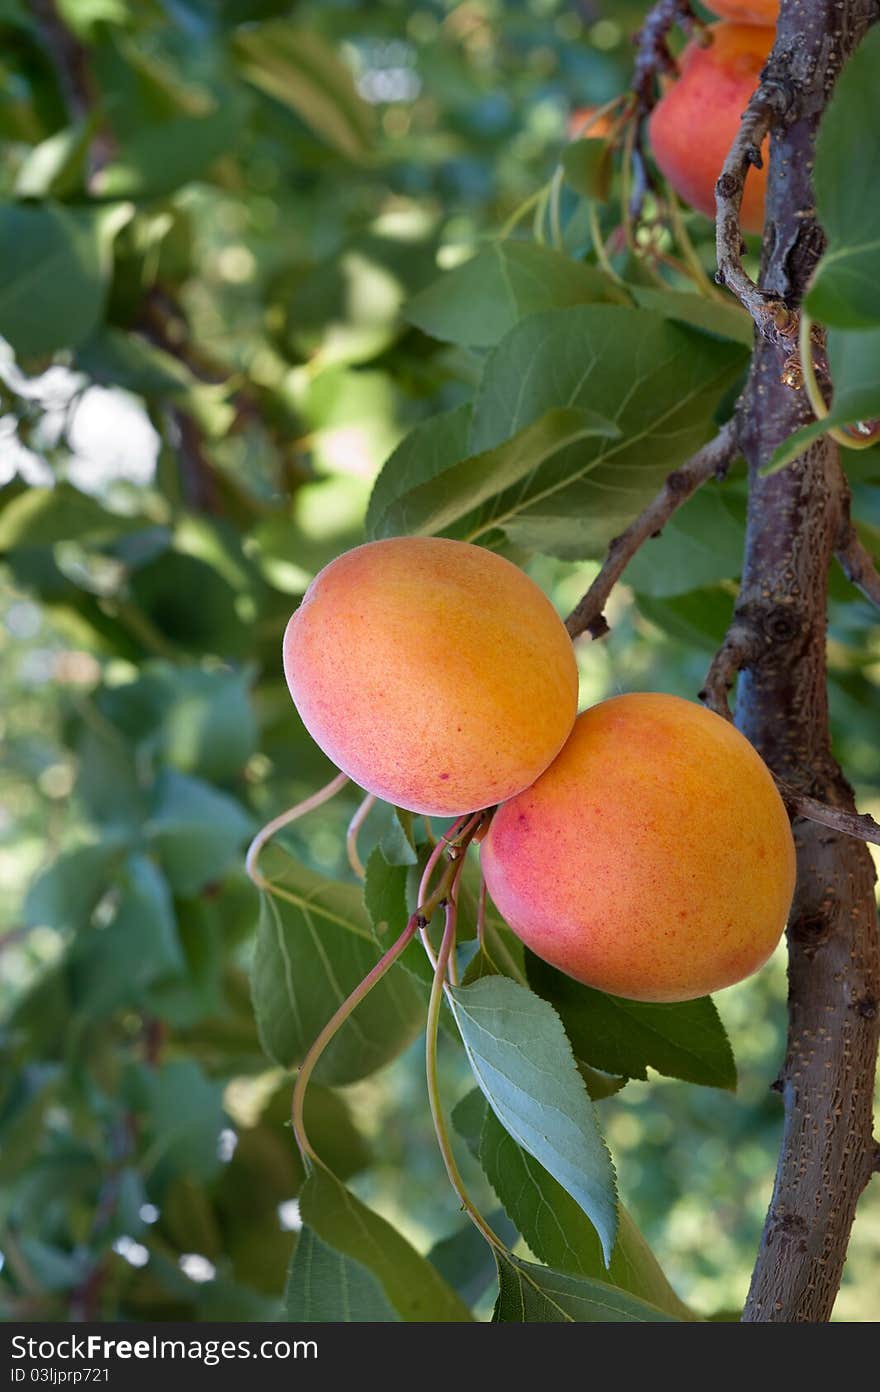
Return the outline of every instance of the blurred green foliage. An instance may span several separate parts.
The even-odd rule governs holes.
[[[302,1168],[286,1125],[293,1055],[261,1048],[247,984],[259,909],[241,860],[255,827],[324,783],[333,771],[300,726],[281,676],[280,635],[309,578],[340,550],[364,538],[367,503],[380,466],[401,446],[370,507],[370,534],[382,534],[379,504],[404,506],[391,484],[411,467],[413,488],[480,450],[512,487],[511,436],[545,421],[550,400],[507,413],[503,365],[535,358],[529,315],[589,308],[547,374],[572,366],[591,324],[621,359],[596,410],[635,435],[621,375],[647,331],[668,375],[644,386],[646,427],[627,458],[602,465],[590,488],[626,487],[624,502],[521,519],[497,536],[505,510],[466,491],[456,520],[518,555],[564,613],[589,584],[601,546],[671,466],[649,414],[660,393],[682,400],[681,434],[699,444],[743,370],[742,323],[728,310],[691,338],[670,320],[701,314],[647,286],[622,294],[598,271],[578,189],[594,176],[578,165],[560,195],[568,259],[517,234],[504,257],[490,240],[554,172],[573,112],[624,91],[642,4],[554,0],[259,0],[58,0],[48,26],[28,5],[0,3],[0,197],[0,542],[5,590],[0,609],[3,810],[0,814],[0,1033],[6,1064],[0,1083],[0,1301],[13,1317],[276,1318],[297,1228]],[[740,1066],[738,1094],[651,1075],[598,1104],[624,1198],[680,1295],[704,1314],[741,1306],[771,1184],[782,1109],[770,1089],[785,1039],[781,959],[717,1002]],[[583,702],[622,690],[662,689],[693,697],[732,610],[744,517],[744,478],[737,472],[690,503],[611,600],[609,638],[580,652]],[[460,1224],[430,1132],[419,1043],[383,1070],[337,1091],[316,1087],[308,1102],[311,1135],[338,1175],[425,1251]],[[867,607],[834,575],[829,646],[835,747],[867,811],[880,803],[876,710],[880,647]],[[303,875],[328,877],[357,899],[343,840],[357,794],[348,790],[283,836]],[[864,1196],[837,1311],[839,1318],[876,1319],[880,1199]],[[854,503],[872,538],[880,524],[878,450],[858,457]],[[472,1086],[464,1058],[442,1045],[444,1089],[451,1102]],[[477,413],[468,408],[489,348],[503,340]],[[86,78],[58,64],[59,34],[80,46]],[[498,1206],[475,1161],[461,1159],[485,1212]],[[688,218],[698,257],[711,266],[711,226]],[[372,813],[361,853],[387,841],[388,825]],[[454,296],[437,276],[456,267],[465,287]],[[432,517],[424,491],[404,505]],[[639,288],[639,265],[617,264]],[[592,438],[567,449],[603,451]]]

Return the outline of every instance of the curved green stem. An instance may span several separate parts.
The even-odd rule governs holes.
[[[419,922],[419,914],[413,914],[400,936],[339,1007],[320,1032],[310,1047],[300,1067],[294,1088],[291,1107],[291,1117],[294,1134],[303,1157],[319,1163],[319,1157],[309,1142],[304,1122],[304,1100],[310,1078],[321,1056],[335,1035],[360,1003],[400,956],[415,935]]]
[[[318,791],[264,825],[251,842],[246,855],[245,864],[246,873],[257,888],[271,891],[272,885],[258,871],[258,860],[263,847],[276,833],[332,798],[349,781],[347,774],[339,773],[336,777]]]
[[[362,881],[365,877],[365,868],[359,856],[357,845],[359,832],[363,824],[376,802],[376,796],[372,794],[367,794],[351,818],[347,831],[346,840],[346,847],[349,863],[356,876]]]
[[[667,203],[671,226],[677,242],[681,249],[691,278],[703,296],[719,303],[729,303],[729,301],[712,283],[696,252],[685,224],[678,199],[672,187],[667,185]]]
[[[439,1020],[447,969],[455,942],[457,910],[455,899],[457,883],[446,905],[446,919],[443,938],[437,960],[428,1011],[426,1034],[426,1072],[429,1100],[436,1138],[450,1182],[463,1208],[471,1220],[494,1250],[509,1255],[509,1250],[481,1215],[468,1194],[454,1154],[441,1103],[438,1078],[437,1055]]]
[[[498,235],[499,240],[505,240],[519,223],[535,206],[544,194],[546,186],[542,186],[515,209],[513,213],[503,225]]]
[[[800,312],[799,335],[799,349],[804,385],[811,408],[818,421],[824,421],[830,413],[822,395],[816,375],[812,351],[812,335],[813,321],[802,306]],[[829,426],[826,433],[844,448],[856,450],[871,448],[877,443],[877,435],[872,433],[867,437],[860,439],[837,427]]]
[[[598,263],[608,276],[618,284],[623,285],[623,281],[611,262],[606,248],[599,221],[598,210],[594,201],[590,200],[588,204],[588,221],[594,250]]]

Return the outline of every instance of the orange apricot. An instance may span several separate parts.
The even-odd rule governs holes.
[[[400,537],[366,544],[341,555],[318,574],[289,622],[283,642],[284,669],[293,700],[310,734],[333,762],[363,788],[396,805],[420,813],[450,816],[495,805],[531,784],[558,753],[571,730],[576,714],[578,677],[571,642],[550,600],[523,571],[497,554],[465,542],[427,537]]]
[[[607,112],[600,115],[595,114],[600,110],[597,106],[582,106],[573,110],[568,120],[568,135],[571,140],[581,138],[602,139],[610,135],[614,126],[614,116],[612,112]]]
[[[755,89],[773,41],[773,30],[762,27],[721,22],[709,27],[712,42],[705,47],[695,41],[686,46],[679,63],[680,77],[672,82],[652,112],[649,122],[649,140],[657,164],[676,192],[693,207],[715,218],[715,184],[738,129],[741,115]],[[741,215],[742,227],[757,232],[763,227],[769,143],[762,145],[763,168],[750,170],[746,180]]]
[[[741,23],[775,27],[779,16],[779,0],[704,0],[706,8],[723,18]]]
[[[664,694],[632,694],[603,701],[580,715],[562,752],[533,786],[497,809],[480,851],[486,883],[495,904],[514,932],[541,958],[585,984],[628,999],[661,1002],[688,1000],[733,984],[757,970],[772,953],[783,931],[795,883],[795,850],[788,817],[769,770],[751,744],[731,724],[699,705]]]

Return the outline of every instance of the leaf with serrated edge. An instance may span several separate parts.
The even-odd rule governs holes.
[[[620,1205],[618,1233],[607,1274],[595,1229],[572,1198],[534,1158],[525,1153],[507,1133],[484,1101],[484,1117],[477,1155],[488,1180],[515,1226],[540,1262],[571,1274],[603,1280],[628,1292],[679,1318],[691,1318],[690,1311],[676,1295],[626,1208]]]
[[[614,1169],[597,1124],[595,1113],[557,1012],[527,988],[497,975],[449,991],[452,1008],[474,1075],[480,1087],[504,1127],[526,1151],[540,1161],[582,1208],[597,1229],[607,1261],[613,1248],[617,1224],[617,1206]]]

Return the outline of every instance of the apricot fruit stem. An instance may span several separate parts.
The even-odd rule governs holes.
[[[346,850],[349,863],[356,876],[362,881],[365,877],[365,868],[360,858],[357,845],[359,832],[363,824],[377,800],[375,794],[367,794],[353,815],[349,823],[346,836]]]
[[[692,279],[700,292],[704,297],[719,303],[726,303],[725,298],[711,282],[696,252],[686,227],[677,195],[671,185],[667,185],[667,204],[670,222],[676,241],[680,247]]]
[[[605,245],[600,225],[597,206],[594,200],[590,200],[588,206],[588,222],[594,251],[599,264],[606,274],[618,284],[623,285],[623,281],[611,262]]]
[[[321,1163],[319,1157],[309,1141],[304,1122],[304,1104],[307,1087],[315,1067],[335,1035],[370,991],[385,975],[401,955],[415,935],[419,922],[418,910],[410,918],[405,928],[398,938],[339,1007],[317,1036],[307,1052],[300,1067],[294,1087],[291,1106],[291,1119],[295,1138],[303,1157],[315,1163]]]
[[[427,927],[435,910],[448,894],[461,869],[460,861],[485,816],[483,812],[459,817],[446,834],[441,836],[433,848],[427,862],[420,882],[418,894],[418,907],[420,938],[431,965],[436,969],[437,958],[427,932]],[[433,892],[429,895],[430,882],[444,851],[449,855],[450,862]]]
[[[803,377],[803,383],[812,410],[818,421],[826,419],[829,412],[818,382],[813,355],[813,320],[802,306],[800,313],[798,340],[799,359]],[[826,433],[845,449],[860,450],[873,447],[877,441],[877,434],[870,430],[863,437],[855,436],[840,428],[829,426]]]
[[[329,800],[349,782],[348,776],[340,772],[326,785],[293,807],[266,823],[252,840],[247,852],[245,862],[245,870],[254,885],[261,890],[272,891],[273,887],[258,870],[258,862],[261,851],[271,838],[278,832]]]
[[[426,1075],[428,1096],[437,1143],[451,1184],[463,1209],[493,1250],[508,1255],[507,1247],[482,1217],[469,1195],[457,1164],[443,1111],[440,1094],[437,1063],[439,1019],[448,966],[451,960],[456,937],[457,909],[457,889],[462,867],[458,865],[454,884],[446,903],[444,932],[436,962],[427,1018],[426,1033]]]

